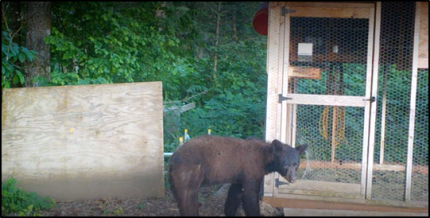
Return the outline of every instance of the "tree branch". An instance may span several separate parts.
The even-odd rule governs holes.
[[[164,104],[170,104],[175,103],[188,102],[188,100],[189,100],[200,95],[205,94],[209,91],[206,91],[208,90],[204,91],[194,95],[187,98],[181,99],[183,100],[174,101],[164,102]]]

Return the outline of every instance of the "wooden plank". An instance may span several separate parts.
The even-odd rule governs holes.
[[[378,84],[379,62],[380,47],[381,17],[381,2],[377,2],[376,7],[376,18],[373,14],[374,9],[371,9],[372,16],[370,20],[375,19],[375,22],[370,23],[369,27],[374,30],[374,37],[372,41],[373,51],[373,61],[372,66],[373,68],[371,86],[371,96],[378,96]],[[375,98],[375,101],[371,102],[369,126],[368,137],[368,144],[369,148],[368,155],[367,181],[366,186],[366,199],[370,199],[372,187],[373,170],[374,160],[375,137],[376,129],[377,101],[377,98]],[[364,131],[368,130],[365,126]]]
[[[278,94],[280,93],[278,90],[279,59],[280,41],[280,22],[279,24],[281,9],[281,2],[269,2],[269,14],[268,39],[267,60],[266,67],[267,65],[268,83],[267,93],[266,120],[266,141],[271,141],[277,138],[276,135],[276,130],[278,119],[277,111],[278,103]]]
[[[337,118],[337,108],[338,107],[334,106],[332,107],[333,111],[332,128],[332,133],[331,150],[331,162],[334,162],[335,160],[336,141],[336,136]]]
[[[263,197],[263,202],[267,203],[274,207],[312,209],[339,210],[364,211],[394,212],[411,213],[428,213],[428,206],[416,204],[414,205],[408,204],[410,205],[394,206],[384,206],[381,202],[365,201],[361,199],[339,199],[336,201],[331,201],[329,197],[324,197],[324,199],[319,200],[301,199],[300,195],[287,195],[290,197]],[[357,203],[352,201],[361,201],[364,203]],[[308,197],[307,195],[302,197]]]
[[[284,96],[288,94],[289,84],[289,79],[288,75],[289,71],[289,54],[290,46],[289,48],[290,32],[290,15],[288,12],[285,16],[281,16],[281,31],[283,31],[280,36],[280,41],[282,41],[283,54],[278,57],[280,58],[279,63],[283,65],[280,66],[282,77],[279,78],[281,83],[278,83],[278,87],[282,87],[282,92],[279,93]],[[291,112],[287,106],[287,102],[282,101],[281,105],[281,118],[280,116],[281,121],[281,125],[278,130],[280,133],[280,139],[282,142],[290,144],[290,141],[287,142],[287,130],[290,128],[287,128],[287,118],[292,118],[288,116]],[[288,11],[289,6],[284,6]],[[291,121],[291,119],[288,120]]]
[[[328,7],[305,7],[291,6],[291,10],[295,11],[290,13],[292,17],[308,17],[329,18],[355,18],[368,19],[369,17],[369,8],[350,8]]]
[[[401,212],[391,212],[369,211],[364,211],[342,210],[337,210],[315,209],[307,209],[287,208],[283,208],[284,210],[284,214],[288,214],[288,216],[331,216],[329,217],[336,216],[428,216],[428,214],[427,213],[423,213]]]
[[[291,98],[293,99],[290,99],[286,100],[288,104],[294,104],[315,105],[319,105],[340,106],[361,107],[365,106],[367,101],[363,100],[366,98],[363,96],[349,96],[327,95],[304,94],[287,94],[289,95],[285,97]]]
[[[369,133],[371,106],[371,101],[366,101],[365,105],[364,120],[363,134],[363,138],[362,167],[363,165],[361,176],[361,193],[365,195],[366,199],[370,199],[371,195],[370,194],[371,189],[368,185],[366,180],[367,176],[367,171],[368,167],[372,168],[373,160],[368,157],[370,147],[369,140]],[[370,99],[372,96],[372,76],[373,66],[372,68],[374,37],[374,22],[375,20],[374,15],[375,9],[371,7],[370,12],[370,17],[368,25],[369,26],[368,39],[368,45],[367,43],[368,49],[367,55],[366,74],[366,86],[365,84],[366,89],[365,93],[366,99]]]
[[[415,123],[416,101],[417,81],[418,77],[418,57],[419,41],[420,21],[420,17],[421,13],[416,13],[415,22],[415,28],[414,41],[413,52],[412,75],[411,82],[410,103],[409,124],[407,152],[406,175],[406,180],[405,201],[408,202],[411,200],[412,173],[413,155],[414,133],[415,127]],[[420,2],[416,2],[416,11],[420,11],[421,6]]]
[[[322,168],[337,169],[352,169],[359,170],[362,168],[362,164],[357,162],[358,163],[350,162],[342,162],[342,166],[339,162],[319,161],[305,160],[301,160],[301,165],[300,163],[299,169],[304,169],[307,167],[318,169]],[[403,165],[380,164],[373,164],[373,171],[405,171],[406,167]],[[413,167],[413,173],[429,174],[428,173],[428,166],[422,165],[416,165],[414,166]]]
[[[352,53],[347,53],[340,55],[335,54],[337,53],[321,54],[316,54],[312,55],[312,62],[316,63],[329,61],[330,62],[354,63],[366,63],[367,57],[365,56],[361,57],[357,57],[356,54]],[[305,39],[303,39],[299,37],[295,37],[293,42],[289,45],[293,47],[292,48],[291,55],[291,62],[296,61],[298,60],[297,47],[298,46],[292,46],[295,42],[296,44],[298,43]]]
[[[426,67],[419,67],[424,65],[419,65],[418,69],[419,68],[428,68],[428,61],[429,55],[428,46],[429,48],[428,41],[428,17],[429,3],[428,1],[424,2],[425,1],[422,2],[417,2],[421,5],[419,10],[420,14],[420,19],[419,24],[420,22],[419,31],[419,45],[418,58],[422,60],[420,61],[423,62],[426,58],[426,63],[427,63]]]
[[[372,8],[375,6],[374,3],[359,3],[341,2],[286,2],[286,5],[290,6],[299,7],[324,7],[343,8]]]
[[[163,157],[163,117],[162,82],[147,82],[136,83],[101,85],[51,87],[4,89],[2,107],[2,181],[10,176],[17,178],[20,186],[29,191],[33,191],[43,196],[48,195],[59,200],[89,199],[103,197],[119,197],[132,196],[137,197],[164,196]]]
[[[279,74],[279,54],[281,49],[280,46],[280,30],[281,8],[284,4],[283,2],[269,2],[269,20],[268,33],[267,64],[266,62],[268,76],[267,81],[268,86],[267,91],[266,121],[266,133],[265,137],[266,141],[271,141],[277,138],[276,133],[279,120],[278,117],[278,106],[280,106],[278,102],[279,86],[278,88]],[[274,173],[270,173],[264,177],[264,196],[272,196],[274,191]]]
[[[319,68],[309,68],[293,66],[289,66],[288,72],[288,76],[291,78],[298,78],[317,79],[321,79],[321,69]]]
[[[185,105],[178,107],[180,106],[173,106],[166,108],[164,108],[165,111],[178,110],[179,108],[180,113],[183,113],[184,112],[195,108],[195,103],[190,103]]]
[[[292,107],[293,112],[291,128],[292,128],[292,137],[291,146],[295,147],[296,143],[296,138],[297,124],[297,106],[295,103]],[[293,93],[295,93],[297,92],[298,84],[298,79],[294,79],[294,88],[295,88]]]
[[[318,181],[304,180],[299,180],[294,183],[288,183],[288,185],[279,185],[279,192],[281,193],[290,194],[311,195],[327,196],[336,197],[346,197],[359,198],[363,198],[363,195],[360,194],[360,184],[356,184],[333,182]],[[286,179],[281,177],[281,181]]]
[[[184,105],[182,106],[180,111],[181,113],[195,108],[195,103],[190,103],[186,105]]]

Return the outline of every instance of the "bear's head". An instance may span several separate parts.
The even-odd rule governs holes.
[[[306,144],[294,148],[286,144],[284,144],[278,140],[274,140],[272,143],[272,150],[274,157],[274,162],[275,168],[274,170],[281,174],[288,182],[293,183],[296,181],[296,173],[300,164],[300,155],[306,151],[308,145]]]

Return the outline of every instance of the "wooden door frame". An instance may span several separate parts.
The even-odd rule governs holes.
[[[324,7],[335,7],[339,8],[339,3],[333,3],[275,2],[270,2],[269,7],[269,29],[267,63],[268,74],[268,96],[267,105],[268,115],[266,118],[266,140],[279,139],[284,142],[290,143],[295,141],[295,136],[291,136],[286,132],[287,120],[290,124],[295,120],[287,105],[304,104],[302,100],[313,95],[295,94],[288,94],[288,77],[287,73],[289,68],[290,16],[289,12],[283,17],[281,12],[283,5],[287,10],[291,6],[301,7],[299,12],[307,7],[319,7],[319,11],[327,17],[332,15],[324,12]],[[371,179],[373,163],[368,161],[373,159],[376,112],[376,101],[363,101],[363,96],[327,96],[326,100],[331,101],[340,106],[352,106],[365,107],[365,111],[363,141],[362,166],[361,187],[360,192],[366,199],[370,199],[371,193]],[[352,12],[367,10],[369,15],[369,26],[367,63],[372,64],[366,68],[366,90],[365,99],[369,99],[373,96],[377,96],[377,80],[379,52],[380,18],[381,2],[375,4],[363,3],[341,3],[341,7],[351,8]],[[264,192],[267,197],[281,194],[274,186],[275,179],[280,179],[277,173],[266,175],[265,180]],[[283,101],[277,104],[278,93],[285,97],[294,97],[290,102]],[[276,109],[275,115],[269,116],[269,111]],[[291,129],[287,132],[295,133],[295,129]],[[350,104],[343,104],[346,99]],[[351,98],[356,101],[351,102]],[[346,16],[344,14],[338,17]],[[319,103],[323,105],[324,101]],[[276,84],[276,88],[272,86]],[[314,100],[311,104],[315,104]],[[276,121],[272,119],[276,117]]]

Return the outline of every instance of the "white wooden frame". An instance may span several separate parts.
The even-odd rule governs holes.
[[[365,96],[337,96],[298,94],[288,93],[289,50],[290,38],[290,13],[287,13],[283,18],[280,14],[282,5],[287,9],[290,9],[289,5],[301,5],[321,7],[339,7],[339,4],[311,3],[293,3],[271,2],[269,5],[269,28],[268,49],[267,65],[269,70],[267,112],[268,113],[266,125],[266,140],[270,141],[276,138],[288,143],[295,142],[295,136],[289,134],[295,133],[295,115],[288,112],[295,107],[287,107],[287,105],[305,104],[316,105],[348,106],[361,107],[365,107],[362,162],[362,171],[360,193],[364,198],[366,193],[372,186],[366,186],[368,172],[373,167],[367,165],[369,156],[369,152],[373,152],[374,133],[369,135],[369,129],[375,129],[375,124],[370,125],[371,117],[374,123],[376,116],[376,101],[372,102],[367,100],[376,95],[376,91],[372,89],[372,85],[377,79],[377,74],[372,80],[372,72],[379,67],[377,61],[374,63],[374,52],[379,56],[379,50],[374,51],[374,39],[379,39],[379,28],[375,36],[375,7],[371,4],[345,4],[341,7],[353,6],[355,10],[368,10],[369,26],[368,43],[366,87],[366,92]],[[265,196],[271,196],[279,194],[279,189],[274,188],[274,183],[275,179],[281,179],[277,173],[265,177]],[[291,100],[278,103],[276,109],[276,120],[270,120],[275,117],[273,114],[274,105],[277,99],[275,84],[280,88],[282,84],[282,90],[278,90],[282,96],[292,98]],[[369,140],[373,142],[370,149],[369,145]],[[323,16],[330,16],[325,11]],[[380,25],[380,16],[379,19],[377,25]],[[278,77],[278,82],[273,80]],[[279,20],[279,26],[275,23]],[[272,21],[276,25],[270,25]],[[376,64],[373,68],[371,63]],[[278,49],[273,48],[277,45]]]
[[[410,109],[409,123],[408,142],[407,156],[406,173],[406,180],[405,201],[407,202],[411,201],[412,171],[412,166],[414,135],[415,122],[416,102],[417,81],[418,77],[418,58],[419,40],[421,9],[421,3],[416,1],[415,28],[413,50],[413,56],[412,71],[411,86]]]

